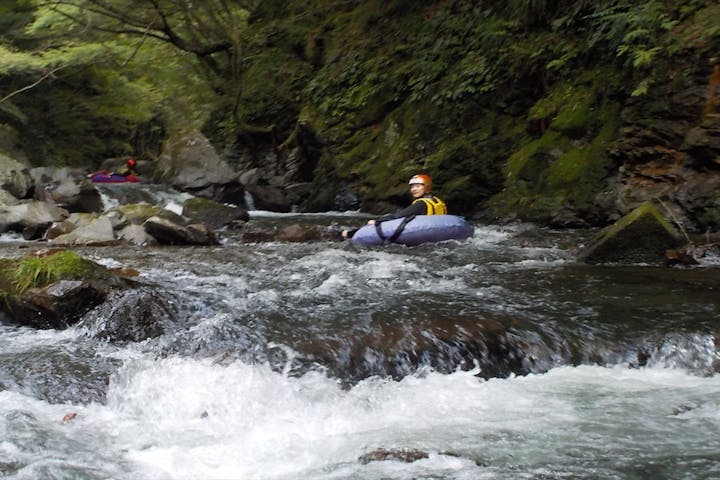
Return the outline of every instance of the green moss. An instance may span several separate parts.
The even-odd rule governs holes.
[[[162,207],[145,203],[139,203],[135,204],[126,204],[115,207],[108,212],[119,212],[119,216],[126,223],[118,227],[122,228],[128,224],[140,225],[149,218],[153,216],[161,215],[164,210]]]
[[[594,109],[596,99],[592,86],[578,86],[577,84],[563,83],[556,86],[546,95],[537,102],[529,111],[530,122],[545,119],[550,129],[557,131],[572,138],[582,137],[598,123],[597,115]]]
[[[616,109],[611,107],[602,116],[603,126],[591,143],[572,148],[550,165],[547,172],[548,187],[549,191],[562,189],[569,193],[577,200],[588,194],[592,195],[599,185],[602,178],[607,175],[610,166],[610,162],[606,155],[606,148],[617,132]]]
[[[497,216],[504,217],[516,211],[521,219],[532,221],[546,221],[562,209],[577,211],[590,208],[612,166],[612,161],[608,157],[606,151],[610,141],[615,138],[618,129],[619,105],[609,104],[599,109],[593,119],[601,127],[590,140],[575,140],[566,136],[558,129],[547,130],[542,137],[527,144],[511,156],[506,167],[505,191],[493,198],[488,205]]]
[[[537,184],[537,189],[540,189],[543,178],[543,173],[553,161],[553,157],[558,157],[566,150],[570,148],[570,142],[562,136],[559,132],[553,131],[548,131],[542,137],[527,144],[521,148],[509,158],[506,169],[506,186],[511,187],[517,182],[533,183]]]
[[[64,250],[40,257],[30,256],[22,258],[15,262],[5,265],[4,270],[12,288],[11,293],[20,294],[30,288],[45,286],[62,279],[81,279],[91,274],[97,266],[92,262],[83,258],[74,252]]]
[[[6,294],[13,289],[12,282],[13,275],[16,263],[16,261],[11,259],[4,258],[0,258],[0,291]]]
[[[609,227],[604,233],[604,237],[612,237],[622,230],[623,230],[643,217],[648,216],[652,218],[652,223],[658,224],[662,230],[666,232],[671,236],[678,237],[677,232],[667,219],[665,218],[651,202],[645,202],[634,210]]]
[[[651,202],[646,202],[610,226],[604,229],[590,241],[589,245],[579,256],[580,260],[590,263],[615,262],[621,261],[628,262],[646,262],[653,263],[663,261],[665,251],[669,248],[676,248],[682,244],[682,239],[679,233]]]

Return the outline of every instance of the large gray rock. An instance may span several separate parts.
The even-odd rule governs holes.
[[[83,258],[73,252],[62,249],[44,249],[28,254],[28,259],[35,257],[32,261],[32,271],[22,271],[22,263],[27,259],[20,259],[13,264],[12,260],[5,260],[5,268],[17,269],[14,273],[0,272],[0,287],[6,292],[0,305],[0,316],[4,315],[6,321],[36,328],[63,328],[77,323],[86,312],[103,302],[112,290],[128,288],[130,284],[127,279],[94,262]],[[14,278],[20,272],[19,281]]]
[[[641,263],[660,264],[666,262],[666,251],[680,247],[683,243],[683,239],[679,233],[662,215],[652,203],[646,202],[610,226],[600,232],[578,256],[579,260],[588,263]]]
[[[9,230],[18,231],[22,231],[25,229],[36,229],[39,227],[46,227],[54,222],[58,222],[66,219],[70,215],[68,211],[51,204],[45,202],[35,201],[24,201],[16,205],[4,206],[0,206],[0,232],[4,232]]]
[[[20,200],[18,199],[7,191],[1,188],[0,189],[0,206],[5,206],[16,205],[20,203]]]
[[[102,212],[104,208],[100,193],[92,183],[88,181],[80,171],[74,171],[67,168],[45,167],[32,168],[30,172],[36,186],[34,195],[36,199],[55,204],[72,212]]]
[[[178,139],[169,141],[161,157],[158,161],[157,169],[161,179],[179,190],[190,192],[194,195],[207,198],[224,203],[232,203],[236,205],[244,205],[244,190],[237,178],[237,174],[226,161],[222,159],[206,137],[201,132],[191,132]]]
[[[208,199],[196,197],[186,200],[183,204],[183,208],[182,215],[189,218],[202,223],[213,229],[218,229],[238,221],[245,222],[249,220],[249,215],[246,209],[234,206],[219,203]]]
[[[0,189],[5,190],[18,199],[26,199],[34,185],[29,169],[23,164],[16,160],[4,154],[0,153]]]
[[[198,223],[193,223],[186,218],[168,211],[164,211],[162,215],[154,216],[146,220],[143,224],[145,231],[162,244],[179,245],[214,245],[219,243],[213,232],[208,229],[204,224]]]
[[[156,239],[146,232],[144,228],[140,225],[131,224],[115,232],[118,239],[126,243],[139,246],[154,245],[158,243]]]
[[[215,149],[204,135],[198,132],[192,132],[171,143],[160,162],[160,167],[163,179],[182,190],[204,188],[211,184],[226,183],[234,179],[235,174],[231,167],[218,155]]]
[[[75,229],[70,232],[56,237],[49,241],[52,245],[105,245],[115,242],[115,236],[112,223],[108,217],[100,216],[91,222]]]

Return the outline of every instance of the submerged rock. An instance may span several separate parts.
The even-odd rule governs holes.
[[[316,241],[338,241],[342,240],[339,229],[335,229],[331,227],[311,226],[296,224],[287,225],[281,228],[264,228],[250,223],[243,224],[241,240],[246,243],[269,242],[275,242],[273,241],[294,243]]]
[[[370,452],[369,452],[359,457],[359,461],[364,464],[376,461],[383,461],[390,460],[401,461],[407,463],[411,463],[423,459],[429,458],[429,454],[423,451],[414,449],[388,449],[380,448]]]
[[[134,289],[126,290],[113,295],[89,315],[83,326],[90,328],[93,332],[94,337],[116,343],[139,342],[151,338],[158,337],[176,324],[180,315],[173,303],[160,294],[147,287],[141,287]]]
[[[669,223],[652,203],[646,202],[610,226],[603,230],[591,240],[590,244],[579,254],[578,259],[583,262],[595,264],[600,263],[640,263],[661,264],[665,262],[667,250],[679,248],[683,243],[680,233]]]

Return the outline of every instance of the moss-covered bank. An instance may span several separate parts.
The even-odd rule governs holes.
[[[439,192],[458,213],[484,212],[492,218],[515,218],[566,225],[605,224],[618,212],[608,211],[608,182],[626,160],[614,145],[633,126],[652,124],[660,115],[650,108],[670,93],[704,86],[720,31],[706,20],[720,16],[719,7],[712,2],[645,2],[635,5],[618,2],[415,2],[370,1],[333,3],[309,1],[265,2],[250,21],[250,66],[245,72],[243,114],[247,120],[276,125],[275,142],[293,138],[298,128],[322,146],[306,152],[313,160],[318,195],[305,206],[312,209],[333,208],[327,190],[349,184],[368,210],[405,201],[405,180],[413,173],[424,170],[435,177]],[[665,112],[666,122],[687,122],[686,113]],[[648,105],[647,114],[629,119],[628,112],[642,112]],[[702,110],[702,99],[697,97],[694,107]]]

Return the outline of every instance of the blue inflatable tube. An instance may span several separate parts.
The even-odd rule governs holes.
[[[472,237],[475,228],[462,217],[451,215],[419,215],[414,217],[410,217],[397,236],[397,231],[406,218],[389,220],[376,225],[365,225],[356,232],[351,239],[352,243],[371,246],[376,245],[382,245],[386,243],[395,243],[410,246],[448,240],[460,240]]]

